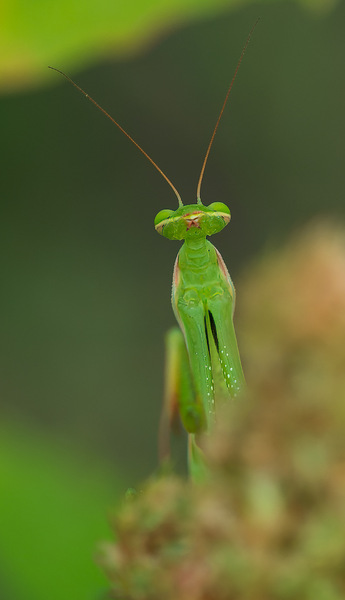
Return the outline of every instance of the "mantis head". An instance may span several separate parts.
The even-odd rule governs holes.
[[[214,202],[208,206],[204,206],[201,201],[195,204],[181,206],[175,211],[167,209],[162,210],[156,215],[154,223],[156,231],[168,239],[178,240],[195,238],[209,236],[222,230],[227,225],[230,220],[230,210],[226,205],[220,202]]]

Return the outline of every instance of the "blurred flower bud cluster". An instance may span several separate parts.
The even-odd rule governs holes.
[[[151,479],[137,497],[127,500],[113,521],[115,541],[103,545],[100,560],[110,579],[113,597],[123,600],[341,600],[345,597],[345,230],[336,226],[316,224],[297,236],[284,248],[268,255],[253,267],[239,287],[237,325],[248,387],[246,396],[224,408],[216,428],[204,441],[210,476],[204,483],[196,485],[174,476]]]

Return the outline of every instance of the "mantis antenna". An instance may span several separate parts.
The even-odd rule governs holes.
[[[201,203],[200,192],[201,186],[206,165],[210,152],[217,130],[227,102],[235,80],[244,55],[249,43],[253,33],[260,19],[260,16],[256,21],[251,29],[241,53],[240,57],[237,64],[236,68],[226,95],[215,126],[208,146],[204,160],[202,166],[197,188],[197,203],[200,204]]]
[[[183,206],[183,204],[180,195],[175,187],[169,179],[165,174],[153,160],[141,147],[121,126],[120,124],[116,122],[114,118],[103,108],[86,92],[67,75],[62,71],[54,67],[50,66],[47,67],[57,72],[62,75],[79,91],[89,100],[107,117],[119,128],[130,141],[134,144],[159,172],[167,182],[170,186],[174,192],[178,200],[179,206]]]

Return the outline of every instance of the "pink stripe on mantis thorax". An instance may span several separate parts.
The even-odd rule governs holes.
[[[221,272],[222,273],[230,288],[232,297],[235,299],[235,289],[228,270],[226,265],[219,251],[215,248],[215,249],[217,256],[218,262]]]

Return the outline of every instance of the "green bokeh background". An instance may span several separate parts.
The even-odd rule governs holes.
[[[202,160],[222,101],[247,35],[257,16],[262,17],[244,59],[207,166],[202,191],[203,202],[224,201],[232,208],[232,223],[215,240],[237,285],[240,304],[241,273],[254,258],[289,235],[292,230],[320,214],[344,218],[345,57],[345,2],[184,2],[137,1],[130,3],[54,3],[54,13],[37,1],[24,11],[21,1],[4,7],[2,27],[1,126],[1,210],[0,225],[1,297],[1,343],[0,532],[0,597],[18,600],[97,598],[105,583],[91,559],[97,540],[107,535],[107,513],[126,489],[156,469],[156,442],[163,383],[163,333],[174,321],[170,305],[171,274],[178,245],[156,235],[152,219],[161,208],[175,208],[176,199],[162,178],[112,124],[59,76],[46,68],[49,63],[68,72],[130,132],[173,181],[186,203],[194,201]]]

